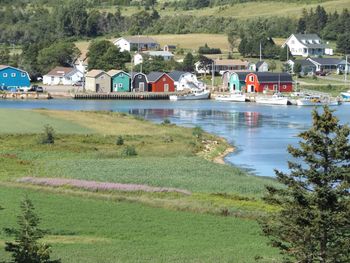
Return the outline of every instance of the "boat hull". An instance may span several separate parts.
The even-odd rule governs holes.
[[[269,98],[256,98],[256,103],[258,104],[275,105],[288,105],[288,99],[286,98],[282,98],[284,99],[280,98],[279,99]]]
[[[169,99],[172,101],[189,100],[200,100],[209,99],[210,93],[211,92],[202,92],[204,93],[192,94],[184,95],[180,96],[174,95],[169,96]]]
[[[233,95],[223,96],[218,96],[214,99],[218,101],[222,101],[239,102],[245,102],[246,100],[246,96],[243,94],[231,94]]]
[[[344,92],[340,94],[342,95],[341,96],[344,101],[349,102],[350,102],[350,92]]]
[[[337,101],[322,101],[316,102],[308,100],[299,99],[298,101],[297,99],[297,106],[326,106],[324,105],[331,106],[338,106],[339,104],[339,102]]]

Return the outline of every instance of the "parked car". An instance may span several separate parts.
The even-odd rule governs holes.
[[[32,85],[32,87],[28,90],[32,92],[37,92],[42,93],[43,92],[43,88],[37,85]]]
[[[327,74],[327,72],[323,71],[317,71],[316,70],[315,75],[320,76],[326,76]]]

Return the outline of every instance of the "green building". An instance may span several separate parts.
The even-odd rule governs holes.
[[[130,75],[127,73],[121,70],[111,70],[106,73],[110,76],[111,76],[111,92],[129,92],[130,90]]]
[[[239,91],[240,91],[244,90],[246,85],[245,81],[247,74],[251,73],[249,72],[231,72],[228,83],[229,89],[230,92]]]

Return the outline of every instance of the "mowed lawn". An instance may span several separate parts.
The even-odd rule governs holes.
[[[255,258],[259,257],[263,258],[258,262],[280,262],[278,252],[267,245],[267,241],[261,234],[259,227],[255,221],[242,219],[185,212],[170,211],[165,209],[153,208],[134,203],[107,201],[41,192],[10,187],[6,188],[0,186],[0,203],[5,209],[0,212],[0,229],[15,226],[16,216],[19,212],[19,202],[27,195],[33,202],[41,219],[41,226],[49,232],[44,241],[53,245],[53,258],[61,258],[63,262],[79,263],[128,262],[255,262]],[[0,233],[0,259],[6,258],[3,248],[4,241],[12,239]]]

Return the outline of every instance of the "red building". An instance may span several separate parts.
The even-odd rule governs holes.
[[[249,73],[246,77],[246,92],[250,93],[255,92],[271,91],[278,92],[292,92],[293,86],[293,81],[291,75],[287,73],[281,73],[261,72],[257,72],[255,73]]]
[[[161,72],[152,72],[147,75],[148,85],[148,90],[152,92],[174,92],[175,90],[174,80],[168,76],[168,74]]]

